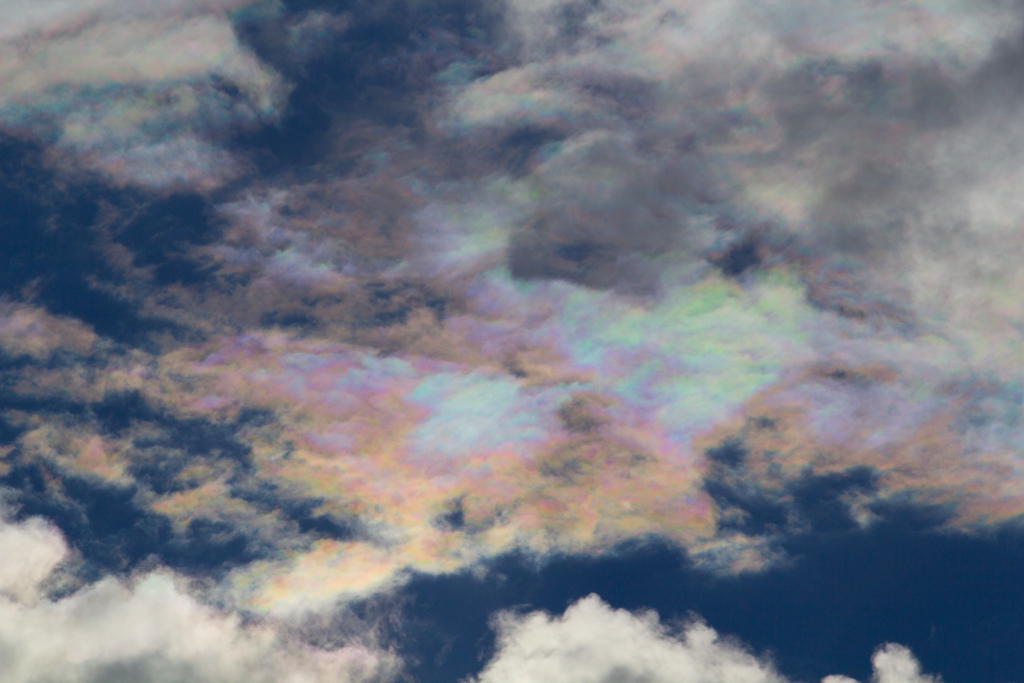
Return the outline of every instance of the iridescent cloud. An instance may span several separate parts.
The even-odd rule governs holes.
[[[802,487],[829,485],[855,524],[870,525],[890,504],[939,505],[952,529],[977,529],[1018,520],[1021,392],[1019,186],[1020,99],[998,93],[1015,75],[1010,42],[1022,26],[1020,12],[1006,3],[837,2],[815,11],[804,3],[638,2],[607,3],[582,13],[560,2],[510,2],[495,31],[462,40],[440,30],[425,31],[408,53],[372,63],[407,75],[408,101],[389,89],[377,112],[352,99],[325,124],[317,162],[258,178],[243,175],[247,162],[224,142],[238,128],[284,117],[288,85],[240,36],[267,21],[260,53],[296,78],[350,28],[357,42],[361,17],[310,12],[294,17],[275,4],[167,3],[121,11],[111,3],[21,12],[0,59],[0,116],[13,127],[48,112],[54,146],[126,183],[207,191],[236,179],[216,200],[217,235],[179,250],[203,262],[208,277],[160,286],[111,227],[124,217],[112,211],[93,225],[102,253],[124,276],[107,288],[134,294],[142,310],[171,329],[134,348],[120,348],[69,319],[14,301],[0,307],[0,345],[22,363],[9,386],[51,412],[34,414],[27,399],[6,410],[13,432],[5,473],[31,466],[133,489],[132,505],[170,525],[173,550],[209,527],[245,540],[245,551],[224,566],[219,597],[255,610],[290,612],[386,590],[412,573],[466,571],[502,553],[612,552],[621,541],[667,537],[719,572],[757,570],[773,559],[778,539],[813,526],[796,498]],[[763,503],[772,519],[759,519],[750,501]],[[69,495],[59,475],[46,490]],[[189,430],[216,436],[199,445]],[[329,109],[328,93],[309,99]]]

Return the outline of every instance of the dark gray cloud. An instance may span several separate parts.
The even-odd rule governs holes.
[[[699,251],[709,239],[706,230],[691,225],[687,204],[705,207],[717,204],[721,193],[714,185],[714,170],[701,156],[692,139],[657,141],[636,141],[630,136],[598,133],[563,144],[556,158],[538,167],[532,176],[550,196],[509,239],[508,258],[512,276],[529,279],[555,278],[603,289],[625,282],[625,289],[650,289],[646,264],[668,251]]]

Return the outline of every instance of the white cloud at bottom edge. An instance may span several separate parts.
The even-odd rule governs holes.
[[[655,612],[635,613],[611,608],[594,594],[573,604],[560,618],[540,612],[521,615],[502,613],[495,618],[498,635],[497,653],[473,683],[786,683],[787,679],[776,672],[770,662],[754,656],[735,640],[720,637],[712,628],[699,621],[692,622],[679,634],[672,633],[660,623]],[[893,643],[880,646],[872,658],[874,683],[937,683],[942,679],[922,674],[918,662],[907,648]],[[857,683],[851,678],[832,674],[823,679],[822,683]]]
[[[151,572],[129,584],[110,577],[60,600],[41,598],[39,586],[67,554],[67,547],[59,532],[40,518],[12,524],[0,519],[0,679],[5,683],[178,683],[381,683],[395,679],[402,665],[396,655],[357,643],[331,651],[299,643],[271,625],[245,626],[237,614],[219,612],[189,596],[181,579],[166,571]],[[695,619],[677,634],[660,623],[655,612],[634,613],[611,608],[594,594],[575,603],[559,618],[539,611],[524,615],[502,612],[493,619],[498,632],[497,652],[479,676],[468,683],[788,683],[767,660],[754,656],[735,640],[720,637],[713,628]],[[884,644],[873,653],[873,683],[941,683],[940,678],[922,674],[910,650],[898,644]],[[821,683],[857,683],[846,676],[826,676]]]
[[[269,625],[245,626],[237,614],[217,612],[189,595],[181,579],[164,570],[150,573],[129,584],[109,577],[63,599],[51,600],[39,596],[38,586],[68,551],[58,531],[37,518],[18,523],[0,522],[0,570],[0,604],[0,682],[11,683],[215,683],[376,683],[393,679],[401,665],[393,653],[377,651],[358,643],[332,650],[317,649],[288,637],[285,629]]]

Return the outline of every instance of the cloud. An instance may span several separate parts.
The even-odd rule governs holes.
[[[671,251],[684,263],[712,245],[715,236],[707,222],[692,221],[684,204],[707,205],[717,201],[714,172],[697,154],[688,154],[684,143],[666,144],[665,149],[644,153],[634,135],[596,131],[580,135],[562,144],[556,154],[533,171],[535,180],[544,187],[548,200],[537,202],[527,223],[511,235],[508,247],[508,265],[513,276],[526,279],[563,279],[602,289],[625,281],[633,291],[644,291],[645,262]]]
[[[498,635],[497,653],[476,679],[480,683],[599,683],[607,681],[626,683],[696,682],[721,683],[740,681],[747,683],[781,683],[785,680],[766,662],[759,660],[737,644],[721,639],[713,629],[699,622],[690,625],[677,637],[660,625],[655,613],[635,614],[610,608],[594,594],[570,606],[560,618],[537,612],[522,616],[506,613],[497,617]]]
[[[889,643],[878,648],[872,656],[873,674],[871,683],[941,683],[941,677],[929,675],[921,673],[920,665],[908,648],[901,645]],[[830,675],[822,678],[822,683],[857,683],[854,679],[840,675]]]
[[[14,303],[0,299],[0,348],[2,352],[14,357],[25,355],[40,359],[48,356],[59,348],[84,352],[96,341],[96,334],[74,319],[53,316],[38,308]]]
[[[0,524],[0,557],[8,559],[0,565],[0,592],[8,598],[24,602],[30,602],[35,598],[38,585],[65,557],[67,549],[63,539],[57,530],[40,518],[32,518],[20,524]],[[9,558],[17,558],[17,561],[9,561]]]
[[[289,637],[286,625],[245,625],[238,615],[215,610],[190,595],[181,580],[171,574],[159,571],[140,576],[127,583],[109,577],[64,598],[50,599],[27,594],[36,591],[51,569],[64,558],[66,551],[61,535],[37,518],[18,523],[0,522],[0,557],[20,559],[0,566],[0,654],[6,683],[30,683],[43,680],[59,683],[95,683],[117,681],[161,683],[186,679],[204,683],[264,682],[271,683],[366,683],[390,680],[399,668],[395,656],[356,642],[331,650],[317,649]]]
[[[594,594],[572,605],[558,618],[538,611],[527,614],[499,613],[494,620],[498,633],[496,653],[473,682],[479,683],[785,683],[786,679],[776,672],[770,661],[756,657],[735,640],[721,637],[709,625],[693,620],[678,633],[662,625],[654,612],[636,613],[613,609]],[[937,679],[920,673],[920,666],[908,649],[900,645],[888,644],[879,648],[872,658],[874,683],[934,683]],[[855,683],[852,678],[830,674],[821,683]]]
[[[84,330],[28,307],[0,309],[0,346],[19,358],[6,421],[10,460],[33,472],[63,472],[44,494],[79,509],[61,483],[99,474],[117,487],[82,490],[131,498],[140,536],[148,523],[173,525],[174,549],[157,538],[143,546],[203,572],[223,571],[257,605],[301,605],[381,590],[406,571],[453,572],[508,550],[600,552],[625,539],[659,533],[729,570],[761,567],[778,535],[869,524],[874,504],[900,497],[959,508],[951,524],[999,524],[1024,510],[1013,476],[1021,435],[1016,380],[985,382],[1019,364],[1018,241],[1015,98],[1001,93],[1013,82],[1020,15],[1009,3],[838,2],[819,12],[792,2],[512,2],[502,32],[453,36],[444,22],[411,34],[396,4],[376,18],[288,13],[275,3],[170,2],[126,5],[106,1],[17,5],[0,57],[0,119],[51,134],[48,160],[81,164],[154,189],[210,189],[246,170],[244,155],[221,144],[237,127],[276,120],[288,89],[263,59],[301,82],[306,62],[317,75],[300,106],[324,118],[322,162],[287,181],[264,177],[210,205],[180,197],[148,206],[98,204],[81,231],[96,236],[96,260],[130,281],[90,270],[80,281],[175,323],[179,336],[120,359]],[[427,113],[419,131],[385,121],[347,126],[396,92]],[[591,396],[602,417],[585,431],[564,415],[580,396]],[[711,455],[734,441],[749,454],[726,467]],[[29,479],[15,471],[3,480],[30,497]],[[109,566],[128,572],[141,551],[127,551]],[[40,211],[34,234],[65,217]],[[123,547],[122,529],[93,547]],[[66,262],[48,256],[37,262],[64,273]],[[362,35],[335,51],[334,36]]]
[[[879,648],[872,657],[872,663],[874,670],[874,680],[878,683],[936,683],[941,680],[934,676],[922,674],[920,670],[920,666],[907,647],[896,644],[888,644]]]
[[[818,11],[784,0],[769,3],[625,1],[596,4],[524,1],[509,3],[506,19],[509,35],[518,37],[519,61],[455,89],[441,114],[453,131],[471,135],[530,130],[537,141],[528,184],[539,200],[509,239],[509,266],[521,277],[559,277],[598,288],[651,277],[652,266],[640,257],[669,252],[677,259],[726,252],[731,244],[744,245],[753,227],[771,223],[777,243],[760,245],[759,261],[771,253],[796,261],[815,285],[813,300],[824,308],[858,316],[868,309],[904,319],[906,310],[987,331],[1021,312],[997,290],[1016,288],[1017,246],[1007,232],[1023,212],[1010,189],[1018,173],[1014,148],[1023,137],[1015,114],[1021,99],[1012,83],[1022,17],[1015,3],[838,2]],[[608,154],[613,139],[625,153]],[[710,220],[720,231],[700,230]],[[837,278],[836,267],[854,274]]]
[[[233,127],[273,120],[283,103],[287,88],[279,76],[264,65],[236,36],[228,13],[249,4],[243,0],[220,0],[125,3],[114,0],[96,0],[88,3],[40,3],[4,2],[6,25],[0,40],[0,119],[9,129],[30,131],[56,142],[56,148],[72,155],[70,162],[101,170],[117,182],[158,188],[215,185],[238,173],[238,162],[216,148],[211,139]]]

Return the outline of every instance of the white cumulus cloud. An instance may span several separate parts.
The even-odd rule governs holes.
[[[20,524],[0,524],[0,594],[22,601],[30,601],[36,597],[37,586],[59,563],[67,553],[66,545],[59,533],[41,519],[34,518]]]
[[[539,611],[524,615],[501,613],[494,619],[498,632],[497,653],[473,683],[786,683],[787,679],[777,672],[769,661],[755,656],[735,640],[721,637],[712,627],[694,620],[678,634],[663,626],[654,612],[634,613],[610,607],[594,594],[571,605],[560,618]],[[872,659],[874,670],[873,683],[939,683],[942,679],[922,674],[918,662],[907,648],[893,643],[878,648]],[[829,675],[821,683],[857,683],[852,679],[839,675]]]
[[[722,640],[712,628],[698,622],[690,625],[678,638],[662,626],[653,612],[638,614],[613,609],[592,594],[573,605],[560,618],[537,612],[521,617],[506,613],[496,619],[499,628],[498,653],[478,678],[479,683],[781,683],[784,679],[775,672],[769,663],[760,660],[736,644]]]
[[[67,553],[65,543],[57,531],[40,520],[32,519],[15,524],[0,521],[0,681],[4,683],[168,683],[188,680],[194,683],[363,683],[391,680],[398,669],[397,657],[356,643],[333,650],[317,649],[287,636],[285,626],[243,624],[239,615],[211,608],[191,596],[178,577],[166,572],[153,572],[127,584],[110,577],[63,599],[52,600],[38,597],[38,585]]]

